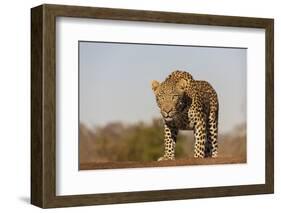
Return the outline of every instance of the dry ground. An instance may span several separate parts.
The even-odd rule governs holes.
[[[213,158],[197,159],[193,158],[183,159],[179,159],[172,161],[164,161],[138,162],[127,161],[117,162],[95,162],[81,163],[79,169],[82,170],[103,169],[132,168],[153,167],[162,167],[177,166],[198,165],[202,165],[223,164],[231,164],[242,163],[246,163],[246,158],[240,157],[235,158],[233,157],[223,157],[219,158]]]

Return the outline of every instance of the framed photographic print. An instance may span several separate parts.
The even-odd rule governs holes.
[[[183,199],[274,193],[274,188],[274,24],[273,19],[193,14],[57,5],[42,5],[31,9],[31,121],[32,125],[31,140],[31,203],[42,208]]]

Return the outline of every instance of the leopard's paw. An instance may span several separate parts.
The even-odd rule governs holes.
[[[171,160],[175,160],[175,157],[174,156],[172,157],[163,156],[157,159],[159,160],[156,161],[162,161]]]

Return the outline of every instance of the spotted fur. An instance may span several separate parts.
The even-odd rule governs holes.
[[[164,128],[165,132],[164,139],[164,155],[157,160],[175,160],[175,150],[177,134],[179,130],[193,130],[195,139],[194,150],[194,158],[214,157],[213,158],[217,157],[218,149],[218,115],[219,105],[216,92],[208,82],[202,81],[194,80],[191,74],[187,72],[178,70],[173,72],[161,83],[157,81],[152,81],[152,89],[155,93],[157,105],[160,109],[164,122]]]

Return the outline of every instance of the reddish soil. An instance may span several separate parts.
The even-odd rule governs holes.
[[[161,167],[180,166],[184,166],[191,165],[189,166],[199,165],[203,165],[224,164],[231,164],[246,163],[246,159],[242,157],[232,158],[234,157],[224,157],[222,158],[214,158],[196,159],[192,158],[186,159],[179,159],[172,161],[163,161],[157,162],[159,161],[143,162],[124,161],[114,162],[95,162],[81,163],[79,169],[82,170],[105,169],[109,169],[126,168],[132,168],[153,167]]]

